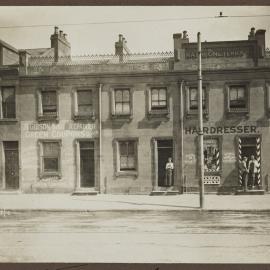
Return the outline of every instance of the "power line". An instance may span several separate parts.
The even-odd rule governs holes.
[[[48,27],[51,27],[56,25],[61,26],[69,26],[90,25],[98,25],[111,24],[130,23],[134,23],[155,22],[160,22],[173,21],[194,20],[201,20],[225,18],[242,18],[263,17],[270,17],[270,14],[252,15],[238,15],[226,16],[222,15],[222,11],[218,16],[213,16],[215,17],[210,16],[206,17],[196,17],[176,18],[152,19],[146,20],[145,19],[141,20],[130,20],[114,21],[94,22],[73,23],[52,24],[48,24],[30,25],[25,25],[5,26],[0,26],[0,29],[24,28]]]

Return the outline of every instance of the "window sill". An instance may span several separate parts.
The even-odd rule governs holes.
[[[3,124],[8,123],[15,123],[19,121],[17,118],[3,118],[1,119],[0,120],[0,124],[3,123]]]
[[[188,111],[186,114],[186,118],[189,119],[197,119],[199,115],[198,112],[199,111]],[[206,121],[207,120],[209,119],[209,115],[208,111],[204,111],[203,113],[203,117]]]
[[[167,110],[152,110],[148,112],[148,117],[151,118],[164,118],[169,119],[169,111]]]
[[[48,173],[50,172],[45,172],[40,174],[40,179],[50,178],[54,178],[61,179],[62,176],[60,172],[54,172]]]
[[[74,121],[95,121],[96,119],[95,115],[74,115],[73,118]]]
[[[111,119],[114,121],[131,121],[132,119],[132,115],[130,114],[113,114],[112,116],[111,114]]]
[[[138,172],[136,171],[119,171],[115,173],[115,176],[118,177],[134,177],[136,178],[138,176]]]
[[[228,117],[243,117],[248,118],[249,116],[249,111],[247,110],[228,110],[226,113]]]
[[[36,119],[40,122],[49,122],[53,121],[58,122],[59,120],[58,116],[55,115],[51,116],[44,115],[42,116],[38,116],[38,119]]]

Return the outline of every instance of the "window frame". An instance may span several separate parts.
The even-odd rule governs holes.
[[[58,121],[59,119],[59,89],[57,88],[42,88],[37,91],[37,99],[38,117],[38,121]],[[42,93],[44,93],[45,92],[55,92],[56,94],[56,114],[54,115],[44,115],[43,110],[42,97]]]
[[[225,83],[226,97],[226,112],[228,116],[244,116],[248,117],[249,116],[250,108],[250,83],[245,81],[237,81],[233,82],[229,82]],[[230,91],[232,86],[243,87],[244,87],[245,102],[246,104],[245,108],[231,108],[230,105]]]
[[[265,86],[265,97],[266,103],[265,101],[266,110],[266,114],[269,119],[270,117],[270,81],[266,81]]]
[[[95,91],[94,87],[79,87],[81,88],[76,88],[73,92],[73,119],[74,121],[79,120],[90,120],[94,121],[96,119],[96,115],[95,110],[96,112],[94,98]],[[82,115],[84,114],[79,114],[78,94],[77,93],[81,91],[87,91],[91,92],[92,98],[92,110],[90,114]]]
[[[138,175],[139,170],[138,161],[138,147],[139,139],[134,137],[128,137],[124,138],[115,138],[113,141],[114,154],[114,158],[115,176],[117,177],[126,176],[130,176],[137,177]],[[120,142],[133,142],[134,144],[135,164],[135,169],[133,170],[121,170],[120,165]]]
[[[40,139],[38,140],[39,156],[39,175],[40,179],[45,178],[52,177],[56,177],[60,178],[62,177],[62,173],[61,156],[62,141],[58,139]],[[44,143],[58,143],[59,150],[58,159],[58,169],[57,171],[49,172],[44,170],[44,155],[43,157],[44,149]]]
[[[206,140],[217,140],[218,142],[217,141],[219,152],[219,159],[220,167],[219,171],[205,171],[204,169],[204,175],[207,176],[220,176],[222,175],[223,165],[223,155],[222,151],[223,137],[222,135],[204,135],[204,141]],[[204,142],[203,143],[203,150],[204,148]]]
[[[152,85],[147,85],[147,114],[149,118],[169,118],[170,110],[170,89],[168,84],[150,84]],[[154,89],[165,89],[166,91],[166,107],[163,109],[158,109],[152,108],[152,90],[156,90]]]
[[[198,109],[190,109],[190,93],[192,88],[197,88],[197,92],[198,90],[198,84],[196,83],[187,83],[185,86],[185,90],[186,96],[185,94],[186,106],[186,118],[194,118],[198,117]],[[205,120],[208,120],[209,116],[209,97],[210,85],[206,83],[205,82],[202,86],[203,89],[205,89],[204,97],[205,103],[205,109],[203,109],[203,116]]]
[[[110,96],[111,102],[111,119],[114,120],[118,120],[122,121],[122,120],[126,121],[127,120],[131,121],[133,117],[133,97],[134,87],[130,85],[115,85],[110,88],[110,92],[111,98]],[[116,106],[115,93],[118,90],[129,90],[129,99],[130,113],[128,114],[120,114],[116,113],[115,104]]]
[[[16,98],[17,89],[16,85],[13,85],[9,84],[7,85],[0,85],[0,122],[14,122],[18,121],[17,118],[17,112],[16,103],[17,105]],[[3,88],[12,88],[14,91],[14,117],[10,118],[11,117],[3,117]]]

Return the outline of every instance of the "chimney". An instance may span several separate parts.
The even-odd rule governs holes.
[[[56,63],[58,61],[60,57],[70,57],[71,51],[71,46],[69,42],[68,42],[66,38],[66,34],[64,34],[62,30],[58,31],[60,29],[56,26],[54,29],[54,34],[52,34],[50,38],[51,40],[51,48],[54,48],[54,58]]]
[[[257,41],[259,57],[264,57],[265,55],[265,34],[266,30],[260,29],[258,30],[257,30],[255,34],[255,38]]]
[[[125,38],[124,38],[122,34],[119,34],[119,38],[117,42],[115,42],[115,55],[118,55],[119,57],[119,61],[122,62],[123,62],[123,56],[126,55],[130,54],[130,51],[127,46],[127,42]]]
[[[182,33],[177,33],[173,34],[174,44],[174,55],[175,61],[180,61],[180,59],[184,58],[184,50],[182,45],[186,43],[189,43],[189,39],[188,36],[187,31],[183,31],[183,35]]]
[[[248,40],[255,40],[255,29],[256,28],[252,27],[248,36]]]

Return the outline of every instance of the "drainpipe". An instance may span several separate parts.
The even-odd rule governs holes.
[[[183,149],[184,141],[184,114],[183,89],[184,81],[182,80],[180,81],[178,81],[179,92],[180,100],[180,119],[179,123],[180,129],[180,138],[179,142],[180,146],[178,149],[180,149],[179,153],[180,163],[179,170],[180,168],[180,190],[181,188],[180,193],[183,193],[183,189],[184,189],[183,185],[184,179],[184,164],[183,166],[184,158],[184,153]]]
[[[102,85],[100,82],[98,86],[99,88],[99,94],[98,98],[99,102],[99,136],[99,190],[100,194],[102,191],[102,183],[103,179],[102,170],[102,160],[103,162],[102,153],[102,133],[101,135],[102,129],[102,110],[101,105],[102,89]]]

